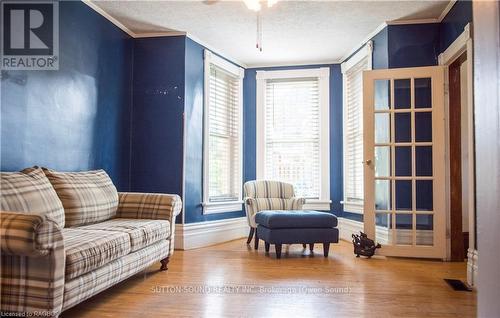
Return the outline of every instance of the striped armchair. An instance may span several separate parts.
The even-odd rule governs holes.
[[[250,230],[247,242],[249,245],[254,235],[257,236],[255,230],[257,226],[255,220],[255,216],[257,212],[265,210],[301,210],[305,202],[305,198],[295,197],[293,185],[288,183],[276,181],[257,180],[244,183],[245,209]],[[255,242],[259,241],[256,236]]]

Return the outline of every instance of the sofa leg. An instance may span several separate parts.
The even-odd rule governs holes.
[[[255,229],[256,228],[250,227],[249,235],[247,240],[247,244],[248,246],[251,242],[254,235]]]
[[[258,232],[256,230],[255,233],[255,237],[254,246],[255,250],[258,250],[259,240],[258,236]]]
[[[265,242],[265,249],[266,253],[268,253],[270,249],[270,243]]]
[[[329,253],[329,251],[330,243],[323,243],[323,245],[324,257],[328,257]]]
[[[275,244],[276,256],[277,259],[280,259],[281,257],[282,244]]]
[[[169,261],[169,257],[166,258],[161,260],[160,259],[161,265],[160,271],[164,271],[169,269],[168,268],[167,266]]]

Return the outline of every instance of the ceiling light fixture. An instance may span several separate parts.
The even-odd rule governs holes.
[[[243,0],[247,7],[249,9],[256,12],[257,16],[257,24],[256,43],[256,47],[261,53],[263,49],[262,44],[262,20],[261,11],[262,7],[261,2],[265,2],[264,1],[258,0]],[[267,0],[267,7],[269,8],[276,4],[279,0]]]

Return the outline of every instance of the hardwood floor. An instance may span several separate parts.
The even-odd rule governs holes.
[[[466,270],[465,263],[377,257],[371,259],[355,258],[350,243],[331,244],[329,258],[324,258],[321,244],[315,245],[314,256],[304,256],[302,245],[292,245],[287,254],[284,246],[282,259],[276,260],[273,245],[269,256],[265,256],[264,245],[257,251],[247,247],[243,239],[215,246],[189,251],[176,251],[170,259],[168,272],[159,272],[160,263],[63,313],[62,317],[262,317],[386,317],[390,316],[405,317],[474,317],[476,309],[476,292],[455,292],[444,282],[443,278],[455,278],[465,280]],[[212,293],[205,289],[193,291],[211,285]],[[237,293],[235,287],[241,288]]]

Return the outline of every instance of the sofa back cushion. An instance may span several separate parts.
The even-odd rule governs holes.
[[[37,213],[46,215],[58,224],[62,229],[65,225],[65,216],[62,203],[48,179],[40,167],[34,167],[25,169],[19,172],[1,172],[0,176],[0,207],[2,211],[7,211],[31,213]]]
[[[64,207],[66,227],[72,227],[99,222],[113,218],[115,216],[118,204],[118,193],[110,178],[104,170],[100,170],[80,172],[59,172],[43,168],[44,172],[52,184]]]

